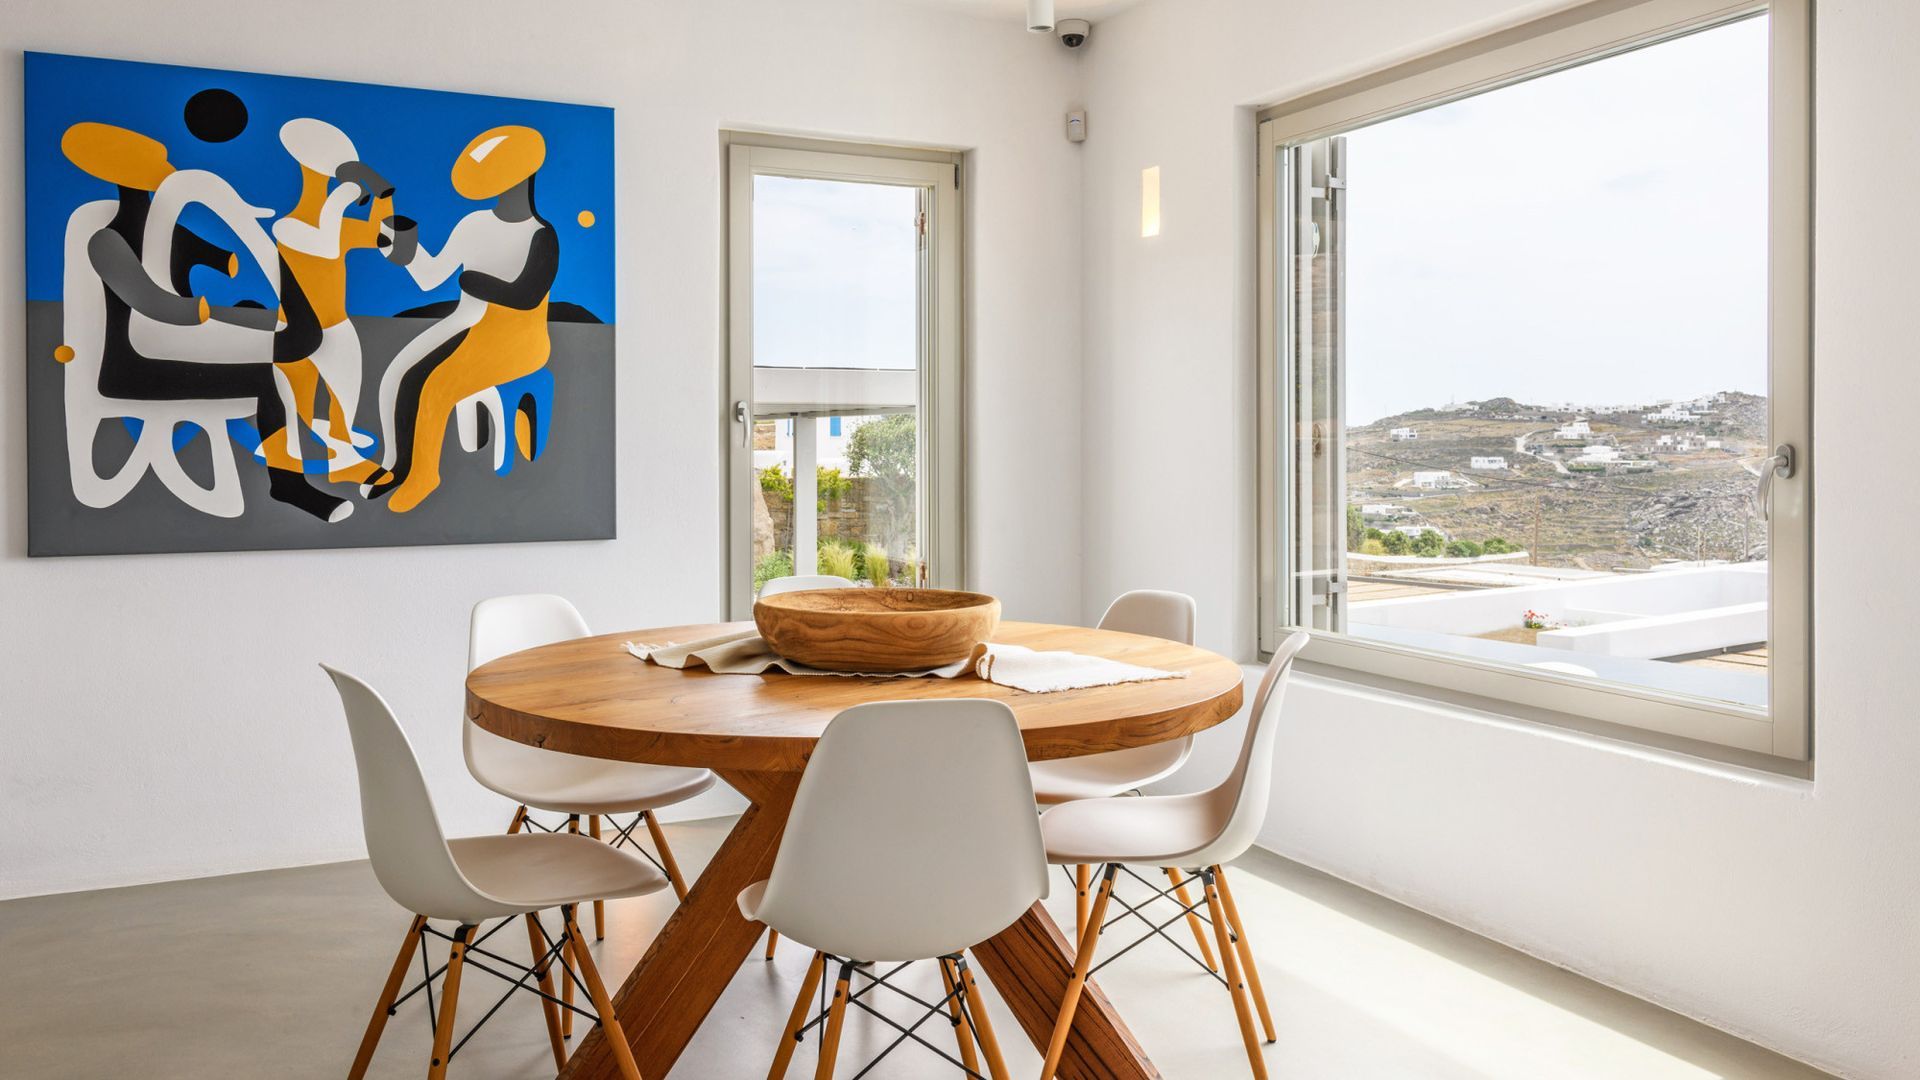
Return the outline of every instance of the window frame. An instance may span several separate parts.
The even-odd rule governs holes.
[[[752,537],[753,313],[753,178],[761,175],[920,187],[925,193],[926,221],[920,303],[923,312],[918,424],[920,448],[917,511],[928,586],[961,589],[966,579],[964,532],[964,382],[962,269],[963,207],[959,194],[964,154],[955,151],[862,144],[726,131],[721,135],[726,162],[724,393],[721,408],[723,526],[728,554],[723,563],[722,599],[731,619],[751,618],[753,565]],[[746,405],[744,424],[736,408]]]
[[[1793,446],[1795,472],[1772,485],[1769,530],[1769,707],[1764,710],[1318,631],[1302,659],[1439,696],[1466,695],[1522,717],[1792,772],[1810,773],[1812,757],[1812,189],[1812,0],[1597,0],[1276,104],[1257,113],[1259,320],[1258,637],[1261,654],[1269,654],[1290,620],[1285,549],[1292,541],[1284,491],[1290,467],[1287,411],[1293,383],[1288,276],[1284,152],[1300,143],[1470,96],[1764,12],[1769,15],[1769,440]]]

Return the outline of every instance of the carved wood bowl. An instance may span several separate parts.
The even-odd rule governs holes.
[[[979,643],[989,640],[1000,620],[1000,603],[995,597],[973,592],[912,588],[845,588],[788,592],[759,600],[754,607],[755,624],[771,649],[784,658],[825,670],[865,673],[889,673],[933,668],[965,659]]]

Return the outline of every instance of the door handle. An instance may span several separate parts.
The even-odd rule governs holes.
[[[1772,485],[1775,478],[1790,480],[1796,473],[1796,456],[1792,445],[1783,443],[1777,446],[1771,456],[1763,462],[1753,497],[1753,505],[1756,513],[1764,521],[1770,520]]]
[[[740,444],[742,449],[750,449],[752,427],[748,403],[744,400],[737,400],[734,404],[733,414],[735,422],[739,424],[741,428]]]

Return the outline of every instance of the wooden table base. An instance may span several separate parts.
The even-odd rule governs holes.
[[[753,948],[763,929],[739,915],[735,897],[747,886],[768,876],[799,781],[799,772],[720,772],[720,776],[752,803],[612,1000],[645,1080],[663,1080]],[[1063,991],[1072,972],[1073,946],[1038,903],[1020,921],[973,952],[1035,1045],[1044,1050]],[[1097,985],[1088,983],[1058,1075],[1063,1080],[1149,1080],[1160,1076]],[[561,1075],[561,1080],[610,1080],[619,1074],[602,1026],[593,1026]]]

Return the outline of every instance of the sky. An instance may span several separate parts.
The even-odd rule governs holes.
[[[754,178],[754,361],[756,366],[912,369],[918,362],[918,188],[761,175]]]
[[[1529,403],[1613,404],[1693,397],[1725,389],[1766,393],[1767,30],[1764,16],[1713,29],[1353,131],[1347,141],[1347,421],[1356,425],[1410,410],[1501,395]]]
[[[471,138],[503,123],[529,125],[542,133],[548,150],[536,182],[537,209],[558,230],[561,259],[551,298],[579,304],[607,323],[615,320],[613,112],[609,108],[29,52],[26,58],[26,149],[28,297],[39,301],[60,299],[64,233],[69,215],[81,203],[114,197],[114,188],[80,171],[61,154],[60,137],[74,122],[95,121],[126,127],[163,143],[175,168],[209,170],[222,176],[251,204],[286,213],[300,192],[300,169],[280,142],[278,131],[287,119],[306,115],[332,123],[350,137],[359,156],[395,186],[394,212],[417,220],[423,247],[437,251],[459,218],[489,204],[466,200],[451,189],[450,168]],[[386,315],[459,295],[456,280],[423,294],[404,269],[369,250],[349,256],[348,307],[353,314]],[[188,132],[183,107],[196,91],[216,87],[236,93],[249,111],[248,126],[229,142],[207,143]],[[248,298],[270,302],[274,296],[263,274],[248,263],[235,281],[205,269],[194,271],[194,289],[217,305]],[[231,233],[209,213],[191,208],[181,219],[215,242],[231,247]],[[578,216],[591,210],[591,226]]]

